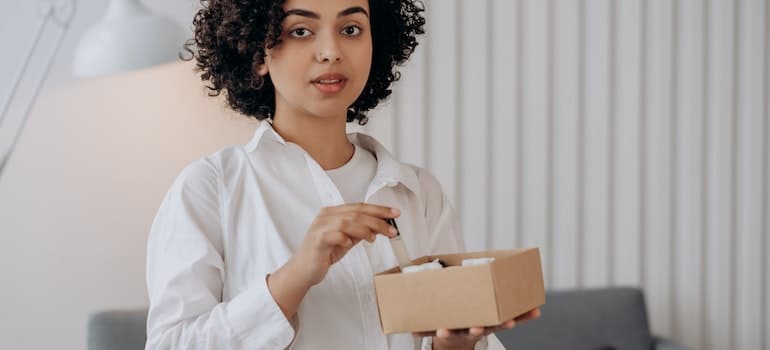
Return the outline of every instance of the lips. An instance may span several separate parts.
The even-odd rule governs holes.
[[[318,76],[311,81],[314,83],[324,83],[322,82],[330,83],[336,81],[347,80],[347,77],[345,75],[338,73],[325,73],[323,74]]]
[[[323,93],[335,93],[341,91],[344,87],[348,77],[338,73],[326,73],[317,77],[310,82]]]

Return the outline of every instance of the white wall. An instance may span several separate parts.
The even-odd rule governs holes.
[[[542,248],[547,285],[552,288],[593,287],[611,285],[642,286],[646,293],[653,331],[697,349],[770,349],[770,234],[768,220],[770,143],[768,52],[770,45],[770,4],[763,0],[579,0],[433,0],[429,15],[429,35],[408,69],[392,103],[366,129],[381,137],[401,158],[433,169],[459,208],[470,249],[538,246]]]
[[[144,273],[147,236],[153,218],[163,196],[182,167],[195,159],[225,146],[246,143],[256,124],[225,110],[222,100],[207,98],[189,63],[178,63],[79,84],[50,93],[40,101],[0,183],[0,274],[3,278],[0,288],[0,349],[85,349],[87,314],[104,309],[146,307],[148,303]]]
[[[768,236],[770,164],[769,78],[770,5],[764,0],[546,0],[435,0],[429,3],[429,35],[406,70],[393,100],[374,114],[366,130],[380,137],[403,160],[432,168],[460,210],[469,249],[540,246],[549,288],[637,285],[645,288],[653,330],[697,349],[770,349],[770,240]],[[98,308],[139,305],[144,302],[143,258],[148,222],[171,176],[191,157],[229,141],[227,137],[183,151],[147,187],[125,185],[132,177],[106,176],[98,183],[103,195],[141,197],[125,208],[121,202],[92,203],[80,170],[67,163],[126,170],[104,153],[92,161],[77,137],[82,130],[70,130],[57,138],[51,127],[68,127],[68,121],[44,123],[38,113],[19,146],[18,157],[0,184],[0,240],[9,253],[2,256],[3,275],[12,278],[3,284],[2,348],[83,348],[85,314]],[[13,2],[16,12],[0,12],[0,39],[4,43],[0,75],[5,82],[18,57],[6,53],[25,49],[25,31],[16,29],[34,18],[30,2]],[[194,84],[180,65],[109,80],[106,84],[130,85],[163,77],[169,84],[138,97],[156,102],[139,109],[176,114],[186,105],[166,106],[152,95],[165,93],[175,84]],[[105,9],[105,1],[81,1],[82,13],[52,73],[48,87],[62,87],[73,81],[67,74],[76,36]],[[147,5],[186,24],[194,12],[194,1],[171,0]],[[127,134],[104,123],[92,152],[123,147]],[[101,90],[88,85],[53,94],[50,103]],[[149,131],[153,144],[162,144],[163,135],[137,123],[134,136]],[[104,106],[107,120],[130,119],[130,114],[110,114]],[[243,137],[230,120],[219,126]],[[102,91],[103,98],[115,102],[121,96]],[[105,236],[112,221],[123,229]],[[58,120],[51,109],[40,108],[42,115]],[[162,132],[174,132],[172,121]],[[71,149],[64,156],[52,150]]]

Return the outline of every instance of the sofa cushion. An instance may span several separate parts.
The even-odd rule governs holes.
[[[633,288],[608,288],[606,289],[596,289],[547,292],[546,303],[541,309],[542,314],[540,319],[525,323],[510,330],[496,333],[507,349],[523,350],[527,349],[548,350],[564,349],[579,350],[615,349],[632,350],[651,350],[654,342],[649,329],[646,308],[642,292]]]

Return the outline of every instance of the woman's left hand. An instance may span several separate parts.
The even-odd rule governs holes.
[[[539,318],[541,313],[538,307],[512,320],[509,320],[497,326],[485,327],[473,327],[466,329],[458,329],[454,330],[444,329],[439,329],[434,332],[423,332],[413,333],[414,336],[422,337],[433,336],[433,350],[472,350],[477,342],[483,337],[500,330],[506,329],[510,329],[523,322]]]

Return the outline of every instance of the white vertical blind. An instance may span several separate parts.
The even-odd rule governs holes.
[[[644,247],[644,274],[642,278],[642,284],[651,307],[659,310],[649,316],[653,330],[671,330],[671,309],[665,306],[671,305],[670,283],[672,268],[672,239],[674,235],[671,229],[672,216],[672,172],[678,166],[672,162],[674,150],[671,136],[676,118],[672,113],[673,59],[673,51],[672,8],[674,2],[666,0],[651,0],[644,3],[646,15],[646,40],[643,44],[647,70],[643,85],[646,106],[642,119],[644,132],[645,157],[642,168],[644,205],[642,240]]]
[[[459,87],[459,104],[456,108],[459,113],[457,137],[455,143],[460,171],[458,173],[460,186],[458,207],[462,214],[462,230],[475,238],[466,242],[468,250],[484,250],[488,245],[488,207],[487,194],[489,190],[487,175],[489,154],[487,125],[491,118],[489,111],[491,110],[488,83],[492,81],[489,75],[488,54],[489,32],[488,25],[490,1],[481,2],[467,1],[459,1],[460,24],[459,43],[459,65],[461,66],[458,83]],[[475,67],[475,69],[465,69],[461,67]]]
[[[677,35],[676,74],[675,100],[676,130],[674,134],[676,149],[675,157],[678,164],[675,180],[675,225],[673,229],[676,234],[674,239],[673,280],[674,295],[672,295],[672,333],[675,337],[688,340],[691,347],[706,348],[702,343],[704,310],[706,306],[703,291],[705,287],[705,279],[703,275],[706,271],[704,248],[705,238],[705,201],[706,171],[705,153],[707,149],[705,133],[707,129],[705,125],[706,117],[706,55],[704,54],[706,46],[705,23],[707,13],[702,0],[688,0],[676,4],[677,15],[674,24]]]
[[[392,100],[370,115],[372,121],[364,129],[378,137],[404,161],[427,167],[437,176],[460,213],[468,248],[472,250],[526,246],[540,246],[548,288],[571,288],[625,285],[644,287],[653,333],[673,338],[694,349],[770,349],[770,205],[770,90],[770,6],[766,0],[436,0],[427,2],[427,34],[398,82]]]
[[[556,59],[560,57],[580,57],[580,37],[578,29],[581,21],[580,2],[569,0],[558,0],[553,3],[554,23],[552,27],[553,39],[553,70],[551,82],[559,82],[552,87],[553,125],[553,139],[550,143],[553,156],[552,169],[553,174],[552,203],[551,208],[560,208],[551,212],[553,245],[551,252],[552,278],[549,279],[550,285],[556,288],[568,288],[578,285],[579,277],[578,252],[575,248],[579,246],[579,199],[578,195],[580,176],[576,176],[579,170],[579,152],[580,108],[580,88],[582,81],[579,68],[581,60],[575,59]]]
[[[735,83],[734,66],[734,13],[736,3],[732,2],[712,0],[707,3],[707,61],[707,139],[707,181],[706,194],[707,198],[706,253],[706,287],[704,291],[707,305],[706,311],[705,348],[722,349],[732,348],[733,334],[732,322],[734,320],[733,289],[734,284],[733,259],[735,237],[731,221],[733,201],[733,164],[734,145],[733,140]]]
[[[766,76],[762,74],[764,48],[770,40],[763,32],[766,20],[761,1],[740,1],[735,11],[738,11],[736,66],[737,81],[735,95],[736,100],[735,123],[737,140],[735,154],[737,165],[734,170],[737,184],[734,189],[736,198],[734,209],[736,247],[734,251],[737,256],[734,267],[736,282],[735,294],[736,306],[736,313],[733,336],[738,349],[759,349],[762,345],[762,338],[753,335],[763,333],[761,327],[763,310],[757,306],[762,305],[762,256],[768,252],[762,245],[762,222],[764,213],[762,212],[763,188],[762,168],[763,156],[767,151],[763,138],[764,123],[768,119],[757,118],[764,112],[763,89],[767,83]]]
[[[495,0],[491,2],[492,13],[490,38],[493,46],[489,49],[495,51],[494,55],[486,54],[491,57],[492,87],[490,93],[492,100],[490,115],[491,142],[489,171],[491,179],[490,191],[485,194],[491,199],[489,211],[491,215],[489,228],[492,233],[491,246],[511,247],[516,245],[517,240],[516,235],[519,219],[518,211],[520,207],[517,201],[520,177],[518,173],[520,154],[518,118],[513,118],[513,111],[518,111],[520,104],[520,53],[521,15],[520,3],[507,0]],[[501,115],[507,115],[509,118],[497,118]],[[497,45],[505,41],[508,45]],[[498,232],[507,232],[499,235]]]
[[[635,0],[623,0],[615,4],[615,64],[612,72],[615,91],[614,96],[615,100],[613,113],[614,121],[614,182],[613,195],[614,211],[612,231],[614,236],[613,256],[614,268],[612,282],[623,285],[638,285],[641,281],[643,245],[642,236],[642,154],[641,148],[643,140],[642,117],[644,111],[642,83],[645,72],[642,41],[644,20],[642,13],[645,3]]]

